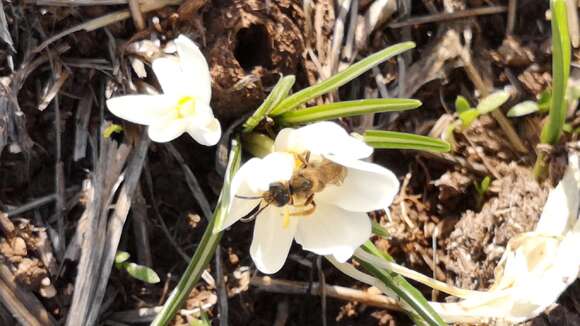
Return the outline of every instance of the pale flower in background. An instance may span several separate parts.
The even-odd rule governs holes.
[[[580,221],[579,217],[580,189],[580,159],[577,153],[569,154],[569,166],[563,178],[556,188],[550,192],[537,226],[534,231],[520,234],[509,241],[505,252],[495,270],[495,281],[490,290],[481,294],[471,295],[456,303],[432,303],[436,311],[448,322],[475,322],[480,323],[503,320],[515,323],[520,323],[538,316],[558,300],[560,296],[577,278],[580,271]]]
[[[495,269],[495,281],[488,291],[474,291],[457,288],[443,282],[438,281],[392,262],[377,257],[359,249],[355,253],[356,258],[380,268],[393,271],[401,275],[460,298],[458,302],[428,302],[445,322],[452,323],[503,324],[503,322],[520,323],[531,319],[539,315],[555,303],[563,292],[577,279],[580,271],[580,220],[579,216],[580,196],[580,158],[576,152],[569,155],[569,166],[561,182],[550,193],[537,226],[534,231],[520,234],[510,239],[503,255]],[[330,259],[335,266],[348,275],[370,285],[377,287],[386,294],[393,297],[398,297],[379,280],[355,269],[352,265],[334,262]],[[412,309],[402,301],[401,306],[407,310]]]
[[[370,156],[373,150],[362,141],[351,136],[335,122],[320,122],[297,129],[283,129],[275,140],[274,151],[262,159],[252,158],[242,166],[232,181],[230,209],[222,228],[226,228],[246,215],[259,205],[261,210],[256,218],[252,243],[250,249],[251,255],[259,270],[265,273],[275,273],[283,266],[294,239],[306,250],[322,255],[332,255],[338,260],[344,262],[351,257],[355,249],[368,240],[371,234],[371,223],[366,212],[387,208],[391,203],[399,188],[399,182],[392,172],[378,165],[360,160]],[[276,205],[274,201],[282,198],[272,198],[272,189],[284,184],[294,184],[289,196],[290,202],[285,205]],[[318,189],[310,199],[306,201],[298,195],[300,187],[296,180],[301,180]],[[297,178],[306,175],[305,170],[320,171],[323,166],[328,167],[313,180]],[[334,176],[338,182],[327,182]],[[321,188],[316,180],[321,181],[325,185]]]
[[[134,123],[148,126],[149,137],[155,142],[168,142],[178,137],[185,132],[191,135],[198,143],[208,146],[216,145],[221,135],[221,127],[219,122],[214,116],[210,106],[211,92],[211,79],[207,62],[198,47],[187,37],[181,35],[174,41],[178,56],[167,55],[152,60],[152,68],[161,86],[163,94],[155,95],[129,95],[111,98],[107,102],[108,109],[117,116]]]

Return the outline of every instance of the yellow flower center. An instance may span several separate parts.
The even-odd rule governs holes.
[[[184,96],[178,101],[175,111],[176,109],[176,114],[178,119],[182,119],[183,118],[193,116],[196,112],[196,102],[194,97],[190,96]]]

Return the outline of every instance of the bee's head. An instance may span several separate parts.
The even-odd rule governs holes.
[[[288,185],[284,183],[280,182],[275,182],[270,184],[268,194],[271,203],[278,207],[282,207],[290,203],[291,197],[290,189]]]

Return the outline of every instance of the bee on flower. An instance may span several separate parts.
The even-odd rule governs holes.
[[[356,249],[371,237],[371,224],[367,212],[387,208],[391,203],[399,188],[399,183],[395,175],[386,168],[361,160],[372,155],[373,149],[361,140],[351,136],[337,124],[332,122],[320,122],[297,129],[283,129],[275,139],[274,151],[263,158],[252,158],[243,165],[232,180],[231,189],[230,208],[221,229],[225,229],[237,221],[248,216],[256,218],[250,253],[259,270],[265,273],[275,273],[282,268],[294,239],[304,249],[320,255],[331,255],[341,262],[348,260]]]
[[[148,126],[148,135],[154,142],[168,142],[187,132],[194,140],[203,145],[212,146],[218,142],[221,136],[221,127],[219,122],[214,116],[210,106],[211,94],[211,80],[208,65],[203,55],[195,43],[185,36],[181,35],[174,41],[177,52],[177,56],[167,55],[156,58],[152,61],[152,68],[162,89],[163,94],[155,95],[145,95],[139,94],[114,97],[106,101],[110,112],[119,117],[134,123]]]

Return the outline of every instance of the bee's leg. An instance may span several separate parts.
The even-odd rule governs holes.
[[[296,154],[297,159],[301,162],[303,166],[301,167],[305,168],[308,167],[309,163],[310,155],[310,151],[307,151],[303,154]]]
[[[309,162],[311,153],[310,151],[306,151],[304,155],[304,159],[306,162],[307,163]]]
[[[290,213],[291,216],[307,216],[312,214],[316,209],[316,204],[313,199],[314,196],[312,194],[306,201],[304,205],[301,206],[306,207],[309,205],[311,205],[311,207],[304,210],[303,211],[293,212]]]

